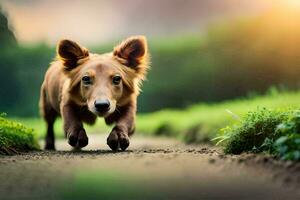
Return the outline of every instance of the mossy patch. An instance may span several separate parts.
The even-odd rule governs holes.
[[[39,149],[39,147],[34,129],[28,128],[23,125],[20,123],[6,119],[5,119],[3,114],[1,114],[0,117],[0,154],[11,154],[16,153],[22,151],[35,150]]]

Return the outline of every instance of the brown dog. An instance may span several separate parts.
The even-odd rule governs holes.
[[[125,149],[129,146],[129,136],[134,133],[135,125],[136,105],[141,81],[144,80],[149,64],[146,38],[142,36],[136,36],[127,39],[114,48],[113,52],[102,54],[92,54],[85,48],[70,40],[63,40],[58,43],[57,50],[57,59],[50,65],[41,88],[40,104],[40,108],[42,115],[47,123],[47,131],[45,149],[51,150],[55,149],[55,142],[53,126],[56,118],[60,115],[62,116],[64,125],[64,131],[68,139],[68,143],[74,147],[85,147],[88,143],[88,138],[83,127],[83,122],[90,124],[94,124],[96,120],[97,116],[104,117],[106,124],[116,124],[107,138],[107,143],[112,150]]]

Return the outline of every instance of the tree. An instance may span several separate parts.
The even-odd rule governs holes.
[[[3,13],[1,7],[0,8],[0,47],[7,46],[15,46],[17,44],[16,39],[13,33],[9,28],[8,26],[8,22],[7,18]]]

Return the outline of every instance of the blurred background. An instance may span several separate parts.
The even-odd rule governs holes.
[[[300,1],[296,0],[164,0],[157,1],[135,0],[118,1],[114,0],[107,1],[101,0],[74,1],[60,0],[0,0],[0,70],[0,110],[16,117],[34,117],[39,115],[38,107],[39,89],[48,66],[55,56],[55,46],[57,41],[62,38],[67,38],[77,41],[97,53],[103,53],[112,50],[113,46],[128,36],[142,34],[147,36],[152,57],[152,67],[139,99],[139,113],[156,111],[165,108],[182,108],[197,102],[215,102],[252,95],[261,94],[274,87],[284,90],[294,90],[300,86]]]

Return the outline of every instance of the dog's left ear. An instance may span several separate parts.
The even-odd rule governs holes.
[[[124,65],[131,68],[136,69],[139,65],[144,64],[146,64],[148,57],[147,48],[147,41],[145,37],[143,36],[134,36],[125,40],[119,44],[119,45],[114,48],[113,54],[116,59]]]

